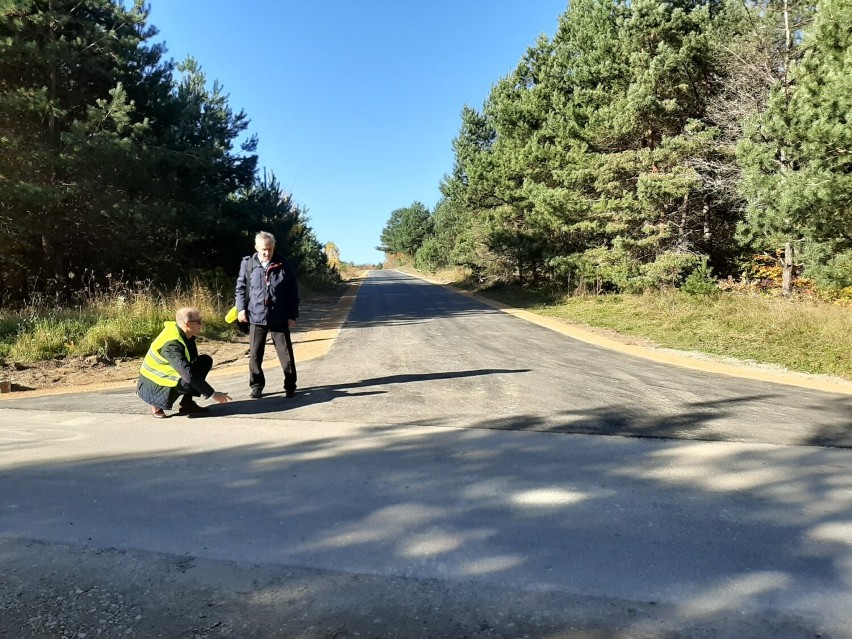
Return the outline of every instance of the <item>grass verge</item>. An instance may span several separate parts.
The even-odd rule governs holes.
[[[16,362],[29,363],[72,356],[84,356],[95,355],[107,358],[140,356],[145,353],[150,343],[162,328],[164,321],[174,320],[175,310],[183,306],[193,306],[200,309],[204,322],[201,338],[218,339],[233,333],[232,327],[224,321],[226,305],[221,295],[200,283],[165,294],[148,287],[132,291],[124,289],[104,292],[89,296],[74,308],[31,306],[15,312],[0,313],[0,357]]]
[[[113,289],[87,292],[76,306],[69,307],[56,304],[34,303],[15,312],[0,311],[0,364],[5,360],[27,364],[46,360],[95,355],[108,359],[143,356],[156,335],[162,330],[163,322],[175,319],[175,310],[187,305],[200,310],[204,323],[198,340],[228,340],[237,335],[235,325],[226,323],[224,318],[231,305],[230,282],[196,280],[192,284],[164,293],[144,284],[131,289],[118,281]],[[300,282],[300,297],[339,296],[346,287],[345,282],[331,288],[326,282],[314,282],[308,279]]]

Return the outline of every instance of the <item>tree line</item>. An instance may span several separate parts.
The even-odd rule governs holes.
[[[178,64],[166,58],[164,45],[153,41],[158,30],[147,22],[149,7],[137,0],[129,7],[120,0],[11,0],[0,3],[0,294],[0,303],[22,302],[39,291],[74,291],[86,279],[116,277],[170,285],[189,274],[221,269],[235,277],[240,257],[251,251],[254,233],[264,229],[276,235],[279,250],[290,256],[302,275],[326,282],[335,278],[305,212],[281,187],[276,177],[258,172],[257,137],[247,134],[249,119],[245,112],[233,110],[221,84],[210,81],[192,57]]]
[[[459,135],[453,140],[454,166],[440,183],[442,198],[431,212],[419,201],[393,212],[382,232],[380,251],[406,256],[427,270],[457,265],[499,278],[554,284],[571,290],[636,291],[681,284],[689,278],[712,282],[717,277],[749,275],[762,262],[778,262],[787,294],[800,276],[830,290],[852,285],[852,1],[836,0],[571,0],[553,38],[539,36],[513,71],[495,83],[481,109],[463,107]]]

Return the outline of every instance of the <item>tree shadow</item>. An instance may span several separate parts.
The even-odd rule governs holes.
[[[389,426],[281,422],[289,443],[251,442],[239,421],[214,421],[217,431],[246,443],[196,450],[201,442],[166,451],[95,456],[85,447],[76,459],[72,450],[3,468],[4,517],[0,521],[0,536],[51,540],[101,548],[134,549],[204,559],[375,576],[376,591],[388,594],[362,604],[379,611],[401,578],[417,580],[408,586],[448,594],[468,583],[499,602],[511,592],[530,605],[561,604],[535,636],[565,636],[570,627],[598,633],[602,624],[616,636],[703,636],[802,636],[803,631],[838,637],[850,578],[848,527],[852,513],[843,492],[852,490],[847,451],[816,448],[568,435],[563,432],[506,432],[502,420],[482,419],[470,429],[427,428],[420,424]],[[308,590],[293,595],[294,605],[323,598],[327,582],[318,578]],[[703,417],[683,412],[678,424],[698,423]],[[511,611],[529,622],[535,608]],[[252,599],[268,602],[261,587]],[[635,427],[621,419],[625,431]]]
[[[281,411],[334,401],[341,398],[350,398],[386,394],[385,390],[355,392],[354,389],[395,384],[405,384],[441,380],[459,379],[487,375],[529,372],[529,369],[478,369],[466,371],[452,371],[416,374],[402,374],[377,377],[345,383],[312,386],[298,391],[295,397],[285,398],[283,390],[265,392],[260,400],[240,400],[217,406],[207,416],[225,416],[254,415],[266,413],[277,413]],[[263,400],[276,400],[273,404]]]
[[[449,371],[415,374],[401,374],[384,376],[336,384],[319,385],[299,390],[295,397],[286,399],[282,390],[265,392],[260,400],[237,399],[225,404],[210,404],[209,412],[187,415],[170,414],[169,418],[179,417],[206,418],[221,416],[278,415],[283,411],[342,399],[385,394],[384,390],[353,392],[357,389],[398,384],[408,384],[440,380],[451,380],[491,375],[529,372],[530,369],[485,368],[465,371]],[[147,406],[126,389],[115,389],[106,391],[27,398],[5,401],[0,408],[36,410],[101,412],[113,413],[117,412],[134,414],[147,413]]]
[[[506,430],[528,430],[572,434],[682,440],[745,442],[838,448],[852,448],[852,424],[821,424],[792,435],[783,430],[775,431],[770,424],[755,428],[746,423],[735,427],[728,426],[735,407],[773,399],[775,394],[755,394],[712,400],[685,403],[683,410],[673,414],[661,415],[636,404],[630,406],[614,405],[589,408],[558,410],[555,415],[515,415],[486,421],[487,427],[480,423],[473,428],[483,427]],[[824,409],[833,415],[836,410],[846,408],[852,398],[839,397],[828,401],[838,406],[828,406]],[[423,420],[423,425],[438,425],[435,420]]]

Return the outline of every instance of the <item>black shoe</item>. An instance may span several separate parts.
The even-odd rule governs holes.
[[[293,398],[296,394],[296,389],[288,390],[285,389],[285,397],[288,398]]]
[[[205,413],[209,411],[209,407],[204,407],[197,404],[193,401],[189,401],[179,404],[178,414],[194,414]]]
[[[250,397],[253,399],[260,399],[262,396],[262,389],[257,387],[255,387],[251,389]]]

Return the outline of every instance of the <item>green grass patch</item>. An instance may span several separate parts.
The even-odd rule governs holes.
[[[184,290],[179,289],[165,295],[151,288],[142,288],[132,291],[123,289],[90,296],[75,308],[55,308],[31,306],[12,313],[0,313],[0,357],[7,360],[24,363],[75,356],[97,355],[108,358],[140,356],[145,353],[152,340],[162,329],[164,321],[173,320],[176,309],[185,306],[193,306],[199,309],[204,320],[201,338],[222,339],[234,335],[234,327],[223,320],[228,308],[223,296],[214,290],[196,282]]]

